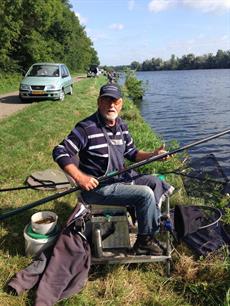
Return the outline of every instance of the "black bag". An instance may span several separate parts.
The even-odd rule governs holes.
[[[220,222],[215,222],[218,218],[215,216],[207,216],[204,211],[202,206],[194,206],[176,205],[174,211],[174,229],[176,232],[179,241],[183,241],[191,248],[195,251],[197,255],[202,256],[200,255],[206,256],[210,253],[220,248],[225,245],[230,246],[230,235],[224,228],[223,224]],[[210,224],[210,226],[207,225]]]
[[[198,230],[197,232],[188,235],[183,238],[183,241],[191,248],[200,256],[207,256],[209,253],[217,250],[225,245],[226,245],[230,246],[230,235],[225,231],[223,226],[220,222],[216,224],[211,226],[203,229]]]
[[[204,218],[203,213],[201,209],[197,206],[176,205],[174,211],[174,227],[177,234],[178,239],[180,240],[187,235],[195,232],[201,227],[203,216]]]

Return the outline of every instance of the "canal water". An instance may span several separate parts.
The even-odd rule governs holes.
[[[216,70],[199,70],[177,71],[143,72],[137,72],[136,75],[139,80],[142,80],[146,89],[143,99],[138,105],[142,115],[156,133],[163,137],[166,143],[175,140],[182,146],[215,134],[224,130],[230,129],[230,69],[218,69]],[[226,175],[230,178],[230,133],[221,137],[190,149],[189,154],[193,157],[203,157],[212,152],[217,158]]]

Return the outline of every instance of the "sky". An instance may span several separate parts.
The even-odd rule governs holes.
[[[94,48],[97,52],[101,65],[115,66],[120,65],[129,65],[134,61],[142,62],[158,57],[168,61],[173,53],[178,57],[191,53],[195,54],[196,56],[211,53],[215,55],[218,49],[225,50],[230,50],[230,0],[69,0],[73,10],[83,26],[84,26],[88,37],[92,40]]]

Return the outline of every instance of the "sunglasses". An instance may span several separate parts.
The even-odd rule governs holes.
[[[121,104],[122,100],[123,99],[117,99],[112,97],[106,96],[100,98],[101,102],[106,103],[112,103],[117,106]]]

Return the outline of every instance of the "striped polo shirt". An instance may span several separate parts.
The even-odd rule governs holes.
[[[77,155],[79,159],[79,167],[83,172],[91,175],[97,177],[104,175],[106,171],[108,163],[108,144],[101,127],[106,129],[107,133],[113,144],[118,146],[123,144],[122,138],[123,140],[124,138],[125,148],[124,156],[120,156],[122,164],[124,161],[124,157],[131,161],[135,161],[137,150],[133,142],[133,140],[124,121],[119,116],[116,120],[115,130],[105,126],[104,120],[98,112],[96,112],[87,118],[76,124],[76,125],[69,135],[57,146],[53,149],[53,157],[62,169],[65,165],[72,164],[72,157]]]

